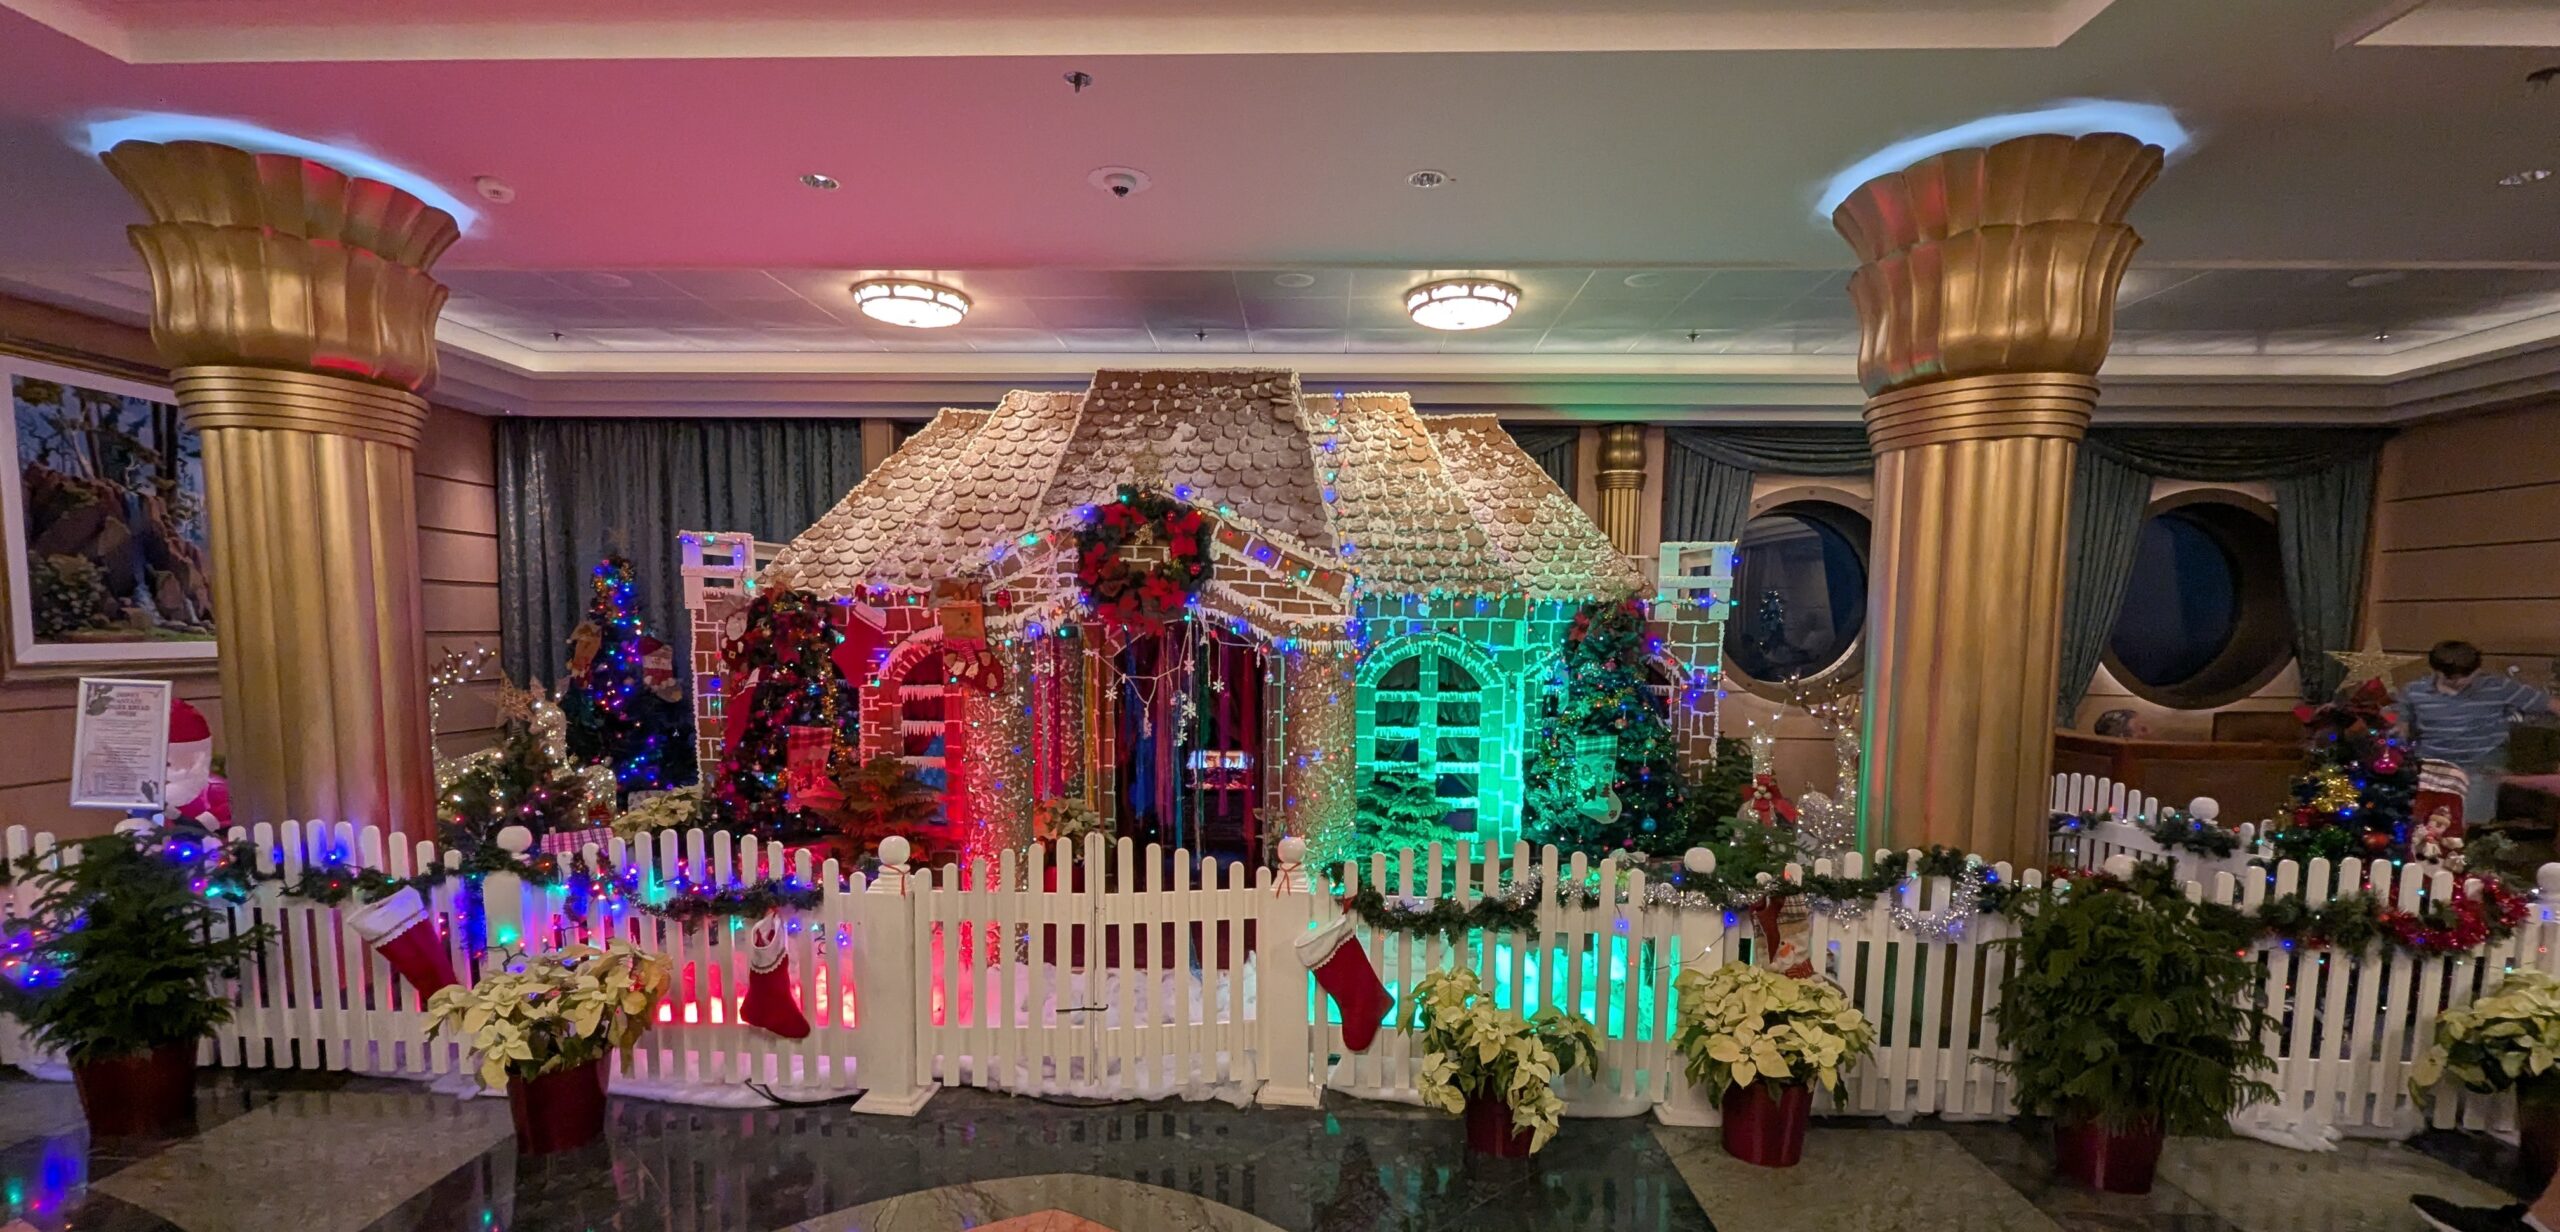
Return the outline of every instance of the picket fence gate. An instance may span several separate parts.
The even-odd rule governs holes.
[[[1326,1089],[1366,1098],[1414,1100],[1413,983],[1448,965],[1475,969],[1501,1004],[1528,1013],[1556,1004],[1590,1016],[1605,1036],[1598,1071],[1563,1086],[1573,1112],[1714,1124],[1716,1109],[1687,1086],[1673,1042],[1680,971],[1758,958],[1752,921],[1726,912],[1645,907],[1646,870],[1517,844],[1503,850],[1462,843],[1379,855],[1310,880],[1303,869],[1252,869],[1101,837],[938,869],[910,871],[899,858],[866,873],[769,844],[691,829],[587,848],[591,864],[642,869],[657,883],[791,879],[822,890],[815,908],[785,914],[790,965],[812,1030],[786,1042],[737,1021],[747,964],[746,924],[718,920],[690,929],[599,895],[573,913],[565,890],[492,873],[478,895],[487,936],[537,949],[620,936],[669,955],[678,981],[657,1023],[615,1081],[629,1095],[738,1096],[750,1081],[796,1098],[861,1091],[856,1110],[910,1115],[944,1084],[1117,1099],[1190,1097],[1312,1107]],[[2447,1091],[2424,1113],[2406,1088],[2408,1071],[2443,1009],[2469,1001],[2513,968],[2560,973],[2552,911],[2542,907],[2511,939],[2462,954],[2335,953],[2263,943],[2252,950],[2277,1027],[2268,1040],[2284,1116],[2353,1133],[2402,1133],[2421,1124],[2510,1130],[2513,1101]],[[1845,1082],[1850,1114],[2001,1118],[2014,1110],[1994,1024],[2009,923],[1985,914],[1944,932],[1900,927],[1882,901],[1854,919],[1815,911],[1806,923],[1811,956],[1879,1026],[1879,1049]],[[237,1014],[201,1051],[207,1063],[464,1079],[471,1069],[453,1041],[428,1039],[415,996],[347,924],[348,910],[291,898],[267,883],[228,913],[234,928],[273,924],[276,936],[235,985]],[[1346,1053],[1328,1001],[1293,954],[1291,942],[1341,912],[1330,891],[1369,885],[1398,898],[1470,898],[1534,875],[1544,887],[1535,935],[1477,933],[1460,940],[1356,929],[1398,1004],[1370,1050]],[[2316,903],[2360,887],[2408,909],[2461,892],[2450,872],[2352,860],[2187,874],[2188,895],[2248,907],[2297,890]],[[460,856],[365,827],[287,823],[233,831],[287,878],[319,864],[354,864],[400,875]],[[470,980],[487,960],[463,946],[469,901],[457,877],[428,894],[458,972]],[[2088,865],[2152,854],[2133,828],[2082,847]],[[1906,882],[1901,902],[1927,919],[1956,893],[1936,878]],[[46,1062],[12,1024],[0,1023],[0,1063]],[[51,835],[8,828],[6,854],[65,852]],[[1855,853],[1787,871],[1859,875],[1867,859]],[[2560,901],[2560,864],[2541,869],[2542,901]],[[1615,894],[1556,896],[1563,885],[1619,887]],[[1993,865],[1998,875],[2032,885],[2044,874]],[[32,892],[23,884],[7,891],[14,911]]]

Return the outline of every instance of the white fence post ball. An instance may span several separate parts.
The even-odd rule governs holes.
[[[1716,857],[1712,851],[1703,847],[1692,847],[1683,854],[1683,866],[1688,872],[1702,876],[1712,875],[1716,867]]]
[[[881,865],[903,869],[908,865],[911,853],[911,844],[905,837],[893,835],[883,839],[879,845],[878,853]]]
[[[514,855],[521,855],[534,845],[534,837],[529,829],[520,825],[509,825],[499,831],[496,841],[501,848]]]
[[[2186,811],[2192,817],[2209,825],[2215,823],[2219,816],[2220,806],[2217,800],[2208,796],[2199,796],[2189,801]]]
[[[2540,866],[2537,875],[2537,889],[2540,896],[2547,901],[2560,901],[2560,863],[2546,863]]]
[[[1282,838],[1277,845],[1276,853],[1278,862],[1281,867],[1301,866],[1305,860],[1306,842],[1302,837],[1292,835]]]

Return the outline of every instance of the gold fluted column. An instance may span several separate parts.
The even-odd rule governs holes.
[[[2044,863],[2066,527],[2076,453],[2098,396],[2094,375],[2108,350],[2116,289],[2140,239],[2122,218],[2161,169],[2162,150],[2117,133],[2081,137],[2033,136],[1937,155],[1861,186],[1834,213],[1834,225],[1862,261],[1849,286],[1861,323],[1867,430],[1877,457],[1866,670],[1867,753],[1861,775],[1862,823],[1869,846],[1953,845],[2025,867]]]
[[[292,818],[375,823],[412,835],[432,830],[433,792],[413,465],[436,361],[434,326],[447,292],[425,271],[458,235],[454,218],[393,186],[348,177],[306,159],[187,142],[118,144],[102,158],[152,219],[129,232],[154,281],[153,335],[188,423],[203,440],[229,777],[236,818],[245,823]]]
[[[1645,473],[1643,427],[1636,424],[1615,424],[1601,427],[1596,469],[1599,490],[1599,525],[1618,551],[1629,556],[1639,554],[1642,544],[1642,495]]]

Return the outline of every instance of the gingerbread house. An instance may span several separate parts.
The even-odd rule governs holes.
[[[832,601],[848,640],[838,654],[861,698],[855,740],[863,753],[905,756],[945,789],[949,847],[982,853],[1027,840],[1049,801],[1083,800],[1124,833],[1194,850],[1254,856],[1283,833],[1312,834],[1348,819],[1358,770],[1406,766],[1436,784],[1453,836],[1508,840],[1520,828],[1523,734],[1535,720],[1565,630],[1581,605],[1645,592],[1647,578],[1489,415],[1420,416],[1403,393],[1306,393],[1288,370],[1101,371],[1086,392],[1013,392],[993,409],[945,409],[795,540],[778,547],[715,534],[687,536],[706,758],[720,728],[719,642],[725,612],[757,584],[788,584]],[[1725,557],[1702,553],[1659,620],[1660,686],[1686,735],[1711,737]]]

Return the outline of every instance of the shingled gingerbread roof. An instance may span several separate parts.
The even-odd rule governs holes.
[[[1292,371],[1248,370],[1101,371],[1085,394],[1014,391],[991,411],[946,409],[786,548],[771,567],[821,595],[839,598],[877,589],[922,590],[939,580],[983,575],[1001,558],[1075,525],[1084,506],[1109,499],[1118,484],[1137,481],[1175,492],[1205,510],[1383,593],[1517,593],[1540,599],[1610,598],[1634,592],[1642,578],[1573,501],[1487,416],[1418,416],[1405,394],[1303,395]]]

